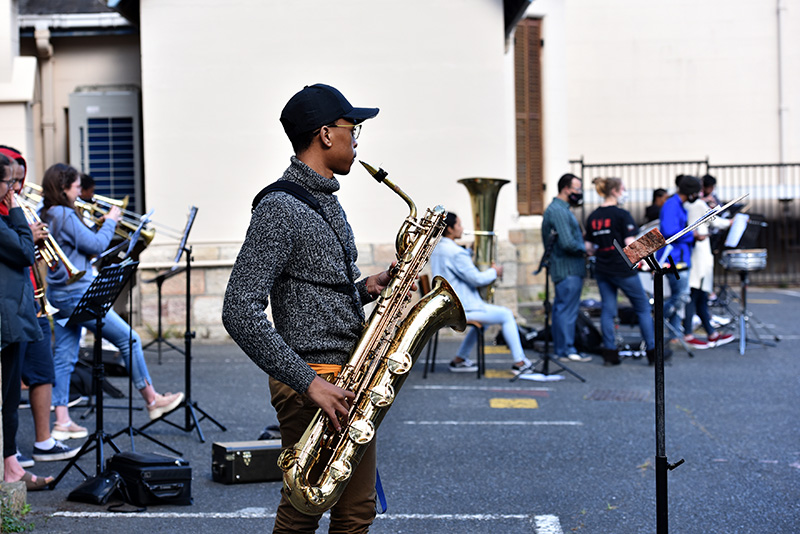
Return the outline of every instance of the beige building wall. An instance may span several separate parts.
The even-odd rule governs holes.
[[[249,223],[251,199],[260,189],[280,177],[292,152],[278,119],[285,102],[306,84],[327,83],[339,88],[355,106],[380,106],[380,115],[365,124],[359,140],[358,157],[389,172],[390,177],[414,199],[420,211],[439,203],[471,220],[469,195],[457,179],[481,176],[514,179],[514,159],[507,156],[513,117],[506,112],[512,95],[505,84],[506,54],[502,2],[498,0],[467,0],[458,3],[415,0],[388,3],[362,0],[289,2],[244,0],[222,3],[142,0],[141,23],[144,144],[148,208],[155,208],[155,219],[182,229],[190,204],[199,207],[191,237],[196,259],[193,281],[203,293],[192,303],[199,336],[223,336],[219,318],[225,282]],[[349,175],[342,177],[339,195],[359,245],[359,265],[365,275],[386,267],[393,258],[394,236],[409,211],[405,203],[386,187],[374,181],[358,163]],[[506,242],[514,221],[516,200],[512,183],[500,193],[496,230]],[[165,267],[175,254],[175,243],[159,236],[143,256],[143,267]],[[178,325],[183,321],[182,276],[169,283],[168,321]],[[155,286],[142,285],[145,320],[153,324]],[[516,277],[508,274],[504,283],[513,284]]]

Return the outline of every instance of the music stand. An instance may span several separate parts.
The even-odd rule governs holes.
[[[117,452],[121,452],[103,428],[103,393],[104,369],[102,357],[102,329],[103,319],[136,269],[138,263],[129,260],[121,264],[104,267],[86,291],[66,322],[66,326],[75,326],[90,320],[95,320],[96,326],[94,345],[92,379],[97,411],[95,432],[89,436],[77,454],[70,461],[49,486],[53,490],[73,465],[87,478],[87,473],[75,462],[95,447],[97,451],[96,464],[96,475],[100,475],[104,465],[103,444],[108,443]]]
[[[191,329],[191,277],[192,247],[186,247],[186,238],[197,210],[196,206],[191,208],[190,219],[181,242],[181,246],[176,257],[176,262],[180,260],[181,256],[185,254],[186,290],[186,328],[184,336],[185,347],[183,353],[185,357],[185,396],[183,401],[172,411],[156,419],[150,421],[138,429],[139,432],[160,421],[164,422],[185,432],[190,432],[196,428],[201,443],[206,441],[198,423],[204,419],[208,419],[223,431],[228,429],[199,407],[196,401],[191,400],[191,341],[195,334]],[[178,412],[182,406],[185,410],[185,419],[183,427],[165,418],[170,414]],[[201,413],[202,417],[198,419],[197,412]]]
[[[551,373],[549,365],[551,361],[563,370],[568,372],[583,382],[587,382],[584,378],[562,363],[551,357],[549,348],[551,332],[550,322],[551,312],[551,304],[549,300],[549,289],[550,281],[549,268],[550,264],[549,260],[553,247],[558,236],[557,232],[553,231],[550,236],[545,246],[545,251],[541,259],[539,267],[533,274],[536,275],[540,273],[544,267],[545,273],[545,296],[543,305],[545,313],[544,331],[544,350],[540,351],[540,359],[524,370],[515,376],[511,378],[512,382],[520,378],[525,379],[530,375],[531,379],[535,379],[532,374],[540,374],[547,377],[557,373]],[[541,363],[541,370],[537,370]]]
[[[164,281],[184,271],[186,268],[179,264],[182,255],[186,247],[188,236],[193,224],[197,211],[197,207],[192,206],[187,219],[187,223],[184,229],[172,267],[169,269],[160,273],[153,278],[148,280],[144,280],[145,283],[151,283],[155,282],[157,286],[157,301],[158,311],[157,334],[155,338],[143,346],[143,350],[147,350],[152,344],[157,344],[158,358],[158,363],[162,364],[162,344],[166,344],[171,349],[185,355],[184,351],[172,343],[163,336],[162,323],[162,286]]]

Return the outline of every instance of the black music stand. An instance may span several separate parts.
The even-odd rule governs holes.
[[[162,284],[168,279],[184,271],[186,268],[178,264],[185,249],[189,233],[192,227],[197,211],[197,207],[191,206],[190,210],[174,262],[173,266],[169,269],[160,273],[156,277],[143,281],[146,283],[151,283],[155,282],[157,286],[157,297],[158,313],[157,334],[155,338],[143,346],[143,350],[147,350],[152,344],[157,344],[158,358],[158,363],[162,364],[162,343],[167,345],[171,349],[185,355],[184,351],[169,341],[163,336],[162,323]]]
[[[138,262],[128,261],[121,264],[104,267],[84,294],[65,325],[74,326],[89,320],[95,320],[96,326],[93,354],[93,369],[92,374],[97,416],[95,432],[89,436],[77,454],[70,461],[49,486],[53,490],[70,468],[74,466],[87,478],[87,474],[76,462],[95,447],[97,451],[96,464],[96,475],[100,475],[104,466],[103,444],[108,443],[117,452],[121,452],[103,428],[103,397],[104,367],[102,357],[102,329],[103,319],[138,266]]]
[[[664,324],[664,274],[673,274],[677,279],[679,275],[672,257],[668,255],[668,267],[662,267],[656,259],[654,252],[643,258],[652,271],[654,283],[654,314],[655,354],[655,413],[656,447],[655,465],[656,479],[656,525],[658,534],[666,534],[668,530],[668,483],[667,478],[668,472],[685,463],[683,459],[671,465],[667,460],[665,444],[665,411]],[[616,240],[614,240],[614,245],[631,270],[635,267]]]
[[[191,329],[191,276],[192,248],[185,246],[188,232],[197,210],[194,206],[190,214],[190,221],[187,226],[180,248],[176,257],[176,262],[184,255],[186,263],[184,271],[186,272],[186,328],[184,336],[185,346],[183,353],[185,357],[185,398],[174,410],[145,424],[137,430],[139,432],[158,422],[162,421],[185,432],[190,432],[196,428],[201,443],[206,441],[198,423],[204,419],[208,419],[223,431],[228,429],[199,407],[197,402],[193,401],[191,395],[191,341],[195,334]],[[177,413],[183,406],[186,418],[182,426],[164,418],[173,413]],[[201,413],[202,417],[198,419],[197,412]]]
[[[545,251],[541,259],[539,267],[533,274],[536,275],[540,273],[544,267],[545,273],[545,297],[543,305],[545,313],[545,319],[543,331],[544,335],[544,350],[540,352],[540,359],[524,370],[515,376],[511,378],[512,382],[529,375],[538,373],[546,377],[559,372],[551,373],[549,365],[552,362],[563,370],[570,373],[581,381],[586,382],[584,378],[562,363],[551,357],[549,348],[551,334],[552,336],[550,321],[552,308],[549,298],[550,277],[549,272],[549,261],[552,250],[558,235],[554,230],[545,246]]]

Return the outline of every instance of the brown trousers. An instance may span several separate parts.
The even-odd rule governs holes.
[[[376,448],[374,438],[347,485],[340,499],[330,511],[329,534],[356,534],[367,533],[375,517]],[[276,411],[281,431],[282,447],[289,448],[299,441],[318,408],[307,396],[298,394],[288,386],[270,377],[269,382],[272,404]],[[273,534],[292,534],[313,533],[317,530],[321,516],[310,516],[297,511],[282,493],[281,499],[277,512]]]

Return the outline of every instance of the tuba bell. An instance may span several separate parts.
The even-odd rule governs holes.
[[[494,224],[497,201],[500,188],[510,180],[487,178],[465,178],[457,181],[466,187],[470,196],[473,215],[474,229],[473,261],[480,271],[488,270],[495,261],[497,244],[494,229]],[[479,289],[482,298],[488,302],[492,302],[494,293],[494,282]]]

